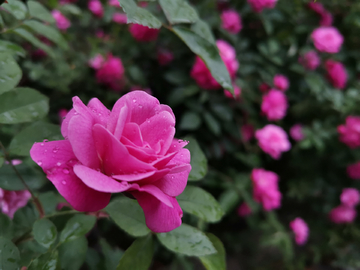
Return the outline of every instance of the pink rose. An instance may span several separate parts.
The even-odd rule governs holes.
[[[334,27],[325,27],[323,26],[316,29],[312,32],[311,37],[317,50],[321,52],[334,53],[338,53],[340,50],[344,39],[340,32]]]
[[[333,22],[333,17],[331,13],[327,11],[326,11],[321,14],[321,16],[320,25],[323,26],[331,26]]]
[[[289,87],[289,81],[287,77],[281,74],[277,74],[274,76],[273,83],[275,88],[282,91],[286,91]]]
[[[27,203],[31,196],[30,192],[26,190],[16,191],[11,191],[5,190],[0,188],[0,208],[3,214],[5,214],[11,218],[12,219],[13,218],[16,211],[20,208],[24,207]]]
[[[278,184],[279,178],[277,174],[273,172],[264,170],[265,169],[253,169],[251,175],[253,186],[253,196],[255,201],[261,203],[265,211],[268,211],[279,208],[281,204],[281,199],[282,195],[278,189]]]
[[[251,215],[252,211],[250,207],[249,207],[245,202],[243,203],[238,207],[237,211],[239,216],[244,217]]]
[[[120,4],[118,0],[108,0],[108,4],[111,6],[118,7],[120,7]]]
[[[100,69],[103,64],[104,64],[105,60],[104,57],[100,54],[98,54],[96,55],[88,61],[88,65],[92,68],[96,69]]]
[[[332,60],[327,60],[325,63],[325,67],[327,71],[327,76],[333,87],[340,89],[344,89],[346,85],[347,79],[347,73],[345,68],[343,64],[339,62]]]
[[[110,55],[108,58],[96,72],[96,78],[98,83],[107,85],[107,86],[116,91],[120,91],[122,88],[122,82],[125,70],[122,63],[121,59]]]
[[[89,0],[88,4],[88,8],[95,16],[101,18],[102,16],[103,18],[104,12],[101,2],[98,0]]]
[[[131,34],[137,41],[142,42],[148,42],[156,40],[160,31],[161,30],[157,29],[149,28],[149,27],[138,24],[132,24],[129,26],[129,30]]]
[[[360,194],[358,190],[354,188],[344,188],[340,197],[341,203],[349,207],[354,207],[359,203],[360,199]]]
[[[60,109],[58,113],[59,118],[60,122],[59,120],[60,124],[61,124],[65,118],[68,112],[66,109]]]
[[[262,10],[266,8],[271,9],[275,7],[277,0],[247,0],[249,4],[254,11],[258,13],[262,12]]]
[[[222,23],[221,27],[229,32],[229,33],[234,34],[238,34],[242,28],[242,24],[240,15],[239,14],[239,13],[234,10],[227,10],[222,12],[221,17]]]
[[[226,97],[238,100],[240,99],[241,92],[241,88],[239,86],[235,85],[233,85],[235,97],[233,96],[231,92],[225,89],[224,88],[224,93]]]
[[[255,132],[255,136],[261,149],[275,159],[279,159],[283,151],[284,152],[290,150],[291,146],[286,133],[281,127],[274,125],[270,124],[263,127],[265,128],[260,129]]]
[[[308,5],[309,8],[314,11],[320,15],[324,12],[325,12],[325,9],[321,3],[317,2],[310,2]]]
[[[347,169],[347,173],[349,177],[356,180],[360,180],[360,160],[359,162],[352,164],[348,165]]]
[[[329,214],[329,217],[331,221],[338,224],[345,223],[352,223],[355,219],[357,214],[355,209],[351,207],[349,207],[345,205],[341,205],[337,207],[332,209]]]
[[[271,89],[271,88],[268,84],[264,83],[263,83],[259,86],[259,90],[263,93],[269,92],[267,91]]]
[[[201,59],[201,58],[197,56],[194,64],[191,70],[191,76],[201,88],[208,90],[216,90],[221,88],[221,85],[214,79],[209,70],[205,64]],[[234,79],[237,71],[239,67],[239,63],[236,58],[236,52],[234,48],[226,42],[222,40],[218,40],[216,43],[219,50],[220,55],[229,73],[231,78]]]
[[[244,124],[241,128],[241,135],[244,141],[247,142],[251,140],[253,138],[254,134],[254,127],[250,124]]]
[[[175,117],[170,107],[160,104],[158,100],[142,91],[133,91],[121,97],[110,112],[97,98],[92,98],[86,107],[78,97],[73,97],[73,108],[68,114],[61,127],[61,131],[65,140],[35,143],[30,151],[31,157],[44,171],[63,197],[78,211],[93,212],[103,209],[110,201],[111,193],[127,192],[137,200],[144,211],[147,226],[154,232],[168,232],[180,226],[183,213],[175,197],[182,193],[187,183],[187,179],[191,169],[190,162],[190,152],[183,148],[187,143],[181,140],[174,139],[175,129]]]
[[[174,57],[173,53],[171,51],[164,49],[159,49],[157,53],[157,57],[158,63],[162,66],[163,66],[167,65],[173,61]]]
[[[292,221],[290,223],[290,227],[293,232],[294,232],[295,236],[295,240],[298,245],[302,245],[305,244],[308,238],[309,233],[309,229],[307,225],[303,219],[298,217],[299,218],[296,218]]]
[[[339,140],[347,145],[352,149],[356,148],[360,146],[360,117],[358,116],[348,116],[344,125],[341,125],[337,127],[338,132],[340,136]]]
[[[118,12],[116,12],[113,14],[112,21],[113,21],[119,24],[127,24],[127,18],[126,14]]]
[[[57,28],[64,31],[71,26],[71,24],[69,20],[58,10],[54,10],[51,12],[54,19],[55,19]]]
[[[269,121],[273,121],[280,120],[284,118],[286,114],[288,106],[288,103],[286,95],[282,92],[278,90],[274,89],[271,89],[267,94],[263,95],[261,107],[261,110],[266,116]]]
[[[304,54],[304,55],[299,57],[299,63],[303,65],[305,69],[311,70],[315,70],[320,64],[321,62],[320,58],[316,52],[314,51],[309,51]]]
[[[303,129],[301,124],[296,124],[290,128],[290,132],[289,132],[291,137],[296,141],[300,141],[304,139],[305,137],[304,132],[303,134]]]

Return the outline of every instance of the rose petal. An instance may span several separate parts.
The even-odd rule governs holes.
[[[115,139],[116,137],[119,141],[121,137],[126,123],[128,121],[129,115],[129,111],[128,106],[124,105],[121,109],[119,114],[115,129],[114,133]]]
[[[160,169],[167,165],[170,161],[177,153],[178,152],[174,152],[170,154],[158,159],[154,162],[152,164],[154,167]]]
[[[107,128],[113,135],[115,132],[115,130],[118,124],[120,113],[122,108],[127,107],[128,107],[127,104],[126,96],[123,96],[115,103],[112,110],[111,111],[108,122],[107,127]],[[125,119],[124,124],[130,121],[130,114],[127,114]],[[125,110],[124,112],[125,108],[123,111],[122,120],[124,120]]]
[[[133,143],[138,146],[142,147],[143,145],[143,141],[141,133],[139,126],[135,123],[127,123],[126,125],[125,123],[125,128],[124,128],[122,136],[127,138],[128,139]]]
[[[174,138],[168,150],[167,154],[175,152],[177,152],[189,143],[188,141],[180,140],[181,139],[176,139]]]
[[[151,172],[140,173],[124,175],[112,175],[111,177],[118,180],[130,182],[135,181],[141,180],[149,177],[155,174],[155,171],[151,171]]]
[[[169,207],[173,208],[172,202],[170,201],[170,197],[165,194],[160,189],[153,185],[148,185],[140,186],[137,184],[132,184],[130,189],[129,190],[129,191],[134,190],[136,190],[140,192],[145,192],[152,195],[153,196],[158,200]]]
[[[100,100],[96,98],[92,98],[89,102],[88,104],[88,108],[90,109],[93,116],[95,120],[95,123],[98,123],[104,126],[108,125],[107,124],[110,112],[101,102]]]
[[[69,123],[73,116],[76,116],[78,113],[73,109],[71,109],[66,116],[62,122],[61,127],[61,133],[65,139],[66,137],[67,139],[68,133],[68,127]]]

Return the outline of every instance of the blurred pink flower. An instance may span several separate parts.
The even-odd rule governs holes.
[[[20,208],[24,207],[27,203],[31,196],[30,192],[26,190],[16,191],[11,191],[5,190],[0,188],[0,205],[1,211],[12,219],[13,218],[16,211]]]
[[[289,87],[289,81],[287,77],[281,74],[276,74],[274,77],[273,81],[274,87],[278,90],[286,91]]]
[[[245,124],[241,126],[241,135],[244,141],[246,142],[250,140],[254,137],[254,127],[250,124]]]
[[[157,57],[158,63],[162,66],[168,65],[168,64],[172,62],[174,58],[174,54],[170,51],[165,49],[159,49],[157,52]]]
[[[222,12],[221,17],[222,22],[221,27],[229,32],[229,33],[234,34],[238,34],[242,28],[242,23],[241,18],[238,12],[234,10],[227,10]]]
[[[113,21],[119,24],[127,24],[127,17],[125,13],[116,12],[113,14],[112,21]]]
[[[194,64],[191,70],[191,76],[201,88],[208,90],[216,90],[221,88],[221,85],[214,79],[209,70],[201,58],[197,56]],[[218,40],[216,43],[221,57],[224,62],[227,69],[229,73],[231,78],[234,79],[237,71],[239,67],[239,63],[236,58],[236,52],[234,48],[226,42],[222,40]]]
[[[312,32],[311,37],[317,50],[321,52],[333,53],[337,53],[340,51],[342,44],[344,40],[343,37],[339,31],[334,27],[327,27],[321,26],[323,27],[319,27]]]
[[[264,83],[263,83],[259,86],[259,90],[263,93],[268,92],[268,90],[272,89],[271,88],[268,84]]]
[[[331,221],[338,224],[345,223],[352,223],[355,219],[357,214],[355,209],[353,207],[349,207],[345,205],[341,205],[334,208],[332,209],[329,214],[329,217]]]
[[[253,169],[251,175],[253,186],[253,194],[255,202],[261,203],[265,211],[268,211],[279,208],[281,204],[281,199],[282,195],[278,189],[278,176],[276,173],[259,168],[260,169]]]
[[[60,109],[58,113],[60,125],[62,123],[66,116],[68,112],[68,110],[64,109]]]
[[[251,215],[252,211],[250,207],[245,202],[243,203],[238,207],[237,212],[239,216],[244,217]]]
[[[88,65],[92,68],[97,69],[102,68],[100,67],[104,64],[105,60],[104,57],[100,54],[96,54],[95,56],[88,61]]]
[[[360,161],[358,162],[357,162],[353,164],[348,165],[347,168],[347,173],[349,177],[356,180],[360,180]]]
[[[274,89],[271,89],[267,94],[263,95],[261,107],[261,110],[266,116],[269,121],[273,121],[280,120],[284,118],[286,114],[288,106],[288,103],[286,95],[282,92],[278,90]]]
[[[98,0],[89,0],[88,4],[88,8],[95,16],[100,18],[103,17],[104,13],[103,7],[100,1]]]
[[[296,124],[290,128],[290,132],[289,132],[291,137],[296,141],[300,141],[304,139],[305,137],[305,136],[302,129],[303,129],[301,124]]]
[[[284,152],[290,150],[291,146],[286,133],[281,127],[275,125],[269,124],[264,127],[265,128],[260,129],[255,132],[255,136],[261,149],[275,159],[279,159],[283,151]]]
[[[260,12],[265,8],[271,9],[275,7],[277,0],[247,0],[249,4],[255,12],[259,13]]]
[[[321,62],[320,58],[316,52],[317,51],[309,51],[304,54],[304,55],[299,57],[299,63],[303,65],[304,67],[305,68],[309,70],[314,70],[319,66]]]
[[[231,93],[231,92],[225,89],[224,88],[224,93],[226,97],[238,100],[240,99],[241,92],[241,88],[238,86],[234,84],[233,86],[234,90],[235,98]]]
[[[325,9],[321,3],[317,2],[310,2],[309,4],[308,2],[308,7],[320,15],[325,11]]]
[[[339,134],[340,135],[339,140],[347,145],[352,149],[356,148],[360,146],[360,117],[358,116],[348,116],[344,125],[337,126],[337,130]]]
[[[12,161],[11,159],[11,164],[15,166],[21,164],[22,164],[22,160],[17,159],[13,159]],[[4,162],[7,164],[9,164],[9,162],[7,161]]]
[[[325,62],[325,67],[327,71],[327,76],[333,87],[340,89],[344,89],[346,85],[347,79],[347,73],[345,68],[343,64],[340,62],[335,61],[330,59]]]
[[[117,57],[110,55],[103,64],[96,72],[96,78],[98,83],[107,85],[108,86],[112,89],[116,91],[121,91],[122,87],[122,81],[124,74],[125,70],[122,63],[121,59]]]
[[[359,203],[360,199],[360,194],[358,190],[354,188],[344,188],[340,196],[341,203],[349,207],[354,207]]]
[[[331,13],[327,11],[324,11],[321,15],[320,25],[323,26],[331,26],[333,22],[333,17]]]
[[[120,6],[119,0],[108,0],[108,4],[111,6],[117,7],[121,7]]]
[[[148,42],[156,40],[158,37],[159,32],[160,30],[159,29],[149,28],[149,27],[138,24],[132,24],[129,26],[129,30],[131,34],[137,41],[142,42]]]
[[[65,30],[64,31],[70,27],[71,25],[70,21],[58,10],[53,10],[51,13],[56,22],[56,26],[61,30]]]
[[[293,232],[294,232],[295,236],[295,240],[298,245],[302,245],[305,244],[308,238],[309,233],[309,229],[308,226],[303,219],[298,217],[299,218],[296,218],[292,221],[290,223],[290,227]]]
[[[79,0],[60,0],[59,3],[61,5],[73,3],[75,3]]]

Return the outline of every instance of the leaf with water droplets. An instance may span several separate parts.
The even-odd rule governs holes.
[[[85,260],[86,254],[88,248],[88,244],[87,239],[85,236],[79,236],[81,237],[74,239],[76,240],[69,241],[60,245],[59,250],[59,258],[61,265],[62,269],[71,270],[79,270],[83,264]]]
[[[197,229],[186,224],[182,224],[182,225],[174,230],[167,233],[160,233],[156,235],[158,239],[165,247],[174,252],[190,256],[202,256],[211,254],[216,253],[216,250],[211,242],[207,236],[201,231]]]
[[[226,270],[226,254],[225,249],[221,241],[214,235],[210,233],[206,233],[207,236],[210,240],[216,249],[217,253],[205,256],[198,257],[204,266],[207,270]]]
[[[33,232],[35,240],[41,245],[45,247],[45,248],[49,248],[55,241],[57,236],[57,230],[54,224],[48,219],[43,218],[43,219],[38,220],[34,223],[33,228]]]
[[[17,85],[20,80],[22,76],[22,72],[20,68],[9,52],[5,53],[6,52],[0,52],[0,95],[12,89]],[[0,43],[0,49],[1,51],[1,47],[2,43]]]
[[[56,250],[52,251],[52,250],[44,254],[33,260],[27,270],[60,270],[58,256],[58,251]]]
[[[189,136],[184,138],[185,140],[189,141],[189,144],[184,148],[186,148],[190,151],[191,155],[191,161],[190,163],[192,167],[188,180],[191,181],[195,181],[200,180],[206,176],[208,169],[207,160],[198,143],[195,138]]]
[[[1,237],[0,238],[0,269],[3,270],[18,270],[19,268],[19,264],[20,256],[18,248],[13,244],[11,240]]]
[[[88,233],[94,226],[96,221],[96,217],[88,215],[79,214],[74,216],[70,219],[69,219],[60,235],[60,242],[64,242],[73,240]]]
[[[4,93],[0,97],[0,123],[7,124],[14,124],[26,122],[30,122],[44,117],[48,113],[49,107],[49,98],[35,90],[30,88],[17,88],[12,91]]]
[[[184,23],[192,23],[196,22],[199,18],[197,13],[195,9],[184,0],[160,0],[159,2],[168,20],[171,24]]]
[[[5,2],[2,6],[3,8],[13,15],[16,19],[21,20],[25,19],[27,11],[27,8],[25,4],[18,0],[8,0],[6,4]]]

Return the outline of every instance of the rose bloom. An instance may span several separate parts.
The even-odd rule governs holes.
[[[346,70],[344,66],[341,62],[339,62],[332,60],[327,60],[325,63],[325,67],[327,71],[327,76],[330,82],[333,86],[334,87],[340,89],[344,89],[346,85],[347,79],[347,74]]]
[[[347,145],[352,149],[356,148],[360,146],[360,117],[358,116],[348,116],[344,125],[337,126],[337,130],[339,134],[340,135],[339,140]]]
[[[291,146],[286,133],[281,127],[274,125],[270,124],[263,127],[265,128],[260,129],[255,132],[255,137],[258,141],[258,143],[261,149],[275,159],[279,159],[282,153],[290,150]]]
[[[118,12],[116,12],[113,14],[112,21],[117,23],[120,24],[127,24],[127,18],[126,14]]]
[[[289,81],[287,77],[281,74],[277,74],[274,76],[273,83],[275,88],[279,90],[286,91],[289,87]]]
[[[321,16],[320,25],[323,26],[331,26],[333,22],[333,17],[331,13],[327,11],[326,11],[321,14]]]
[[[221,88],[221,85],[214,79],[209,70],[201,58],[197,56],[194,64],[191,70],[191,76],[201,88],[208,90],[216,90]],[[236,52],[234,48],[226,42],[222,40],[217,40],[216,44],[219,50],[220,55],[229,73],[231,78],[234,79],[237,71],[239,67],[239,63],[236,58]]]
[[[244,141],[247,142],[251,140],[254,136],[254,127],[250,124],[244,124],[241,128],[241,135]]]
[[[258,13],[262,12],[262,10],[266,8],[270,9],[274,8],[277,2],[277,0],[247,0],[247,1],[253,10]]]
[[[100,67],[104,64],[105,60],[104,57],[100,54],[98,54],[96,55],[88,61],[88,65],[92,68],[97,69],[102,68]]]
[[[132,24],[129,26],[129,30],[131,34],[137,41],[142,42],[148,42],[156,40],[158,37],[159,31],[161,30],[157,29],[149,28],[149,27],[138,24]]]
[[[360,160],[359,162],[352,164],[348,165],[347,168],[347,173],[349,177],[356,180],[360,180]]]
[[[305,136],[302,129],[302,125],[300,124],[296,124],[290,128],[290,132],[289,132],[291,137],[296,141],[300,141],[304,139],[305,137]]]
[[[242,24],[240,15],[239,14],[239,13],[234,10],[225,10],[227,11],[223,11],[221,15],[221,20],[222,22],[221,27],[229,32],[229,33],[234,34],[238,34],[242,28]]]
[[[341,203],[349,207],[354,207],[359,203],[360,199],[360,195],[358,190],[354,188],[344,188],[340,197]]]
[[[34,144],[30,151],[31,157],[44,171],[63,197],[78,211],[93,212],[103,209],[110,201],[111,193],[127,192],[136,199],[144,211],[147,226],[154,232],[168,232],[180,226],[183,213],[175,197],[182,193],[187,183],[187,179],[191,169],[190,162],[190,152],[184,148],[187,142],[175,139],[175,117],[170,107],[160,104],[158,100],[143,91],[133,91],[121,97],[110,112],[97,98],[92,98],[86,107],[78,97],[73,97],[73,107],[62,124],[61,129],[64,140],[38,143]]]
[[[255,201],[262,204],[265,211],[268,211],[279,208],[281,204],[281,199],[282,195],[278,189],[278,184],[279,178],[277,174],[273,172],[264,170],[265,169],[253,169],[251,174],[251,178],[253,185],[253,196]]]
[[[88,3],[88,8],[95,16],[100,18],[103,17],[104,13],[104,11],[101,2],[98,0],[90,0]]]
[[[241,92],[241,88],[239,86],[235,85],[233,85],[233,86],[235,97],[233,96],[231,92],[225,89],[224,90],[224,95],[229,98],[236,99],[234,100],[239,100],[240,98]]]
[[[357,214],[355,209],[353,207],[349,207],[345,205],[341,205],[337,207],[332,209],[329,214],[329,217],[331,221],[338,224],[345,223],[352,223],[355,219]]]
[[[157,57],[158,63],[162,66],[168,65],[168,64],[172,62],[174,58],[174,54],[170,51],[165,49],[159,49],[157,52]]]
[[[110,55],[108,58],[96,72],[96,78],[98,83],[100,84],[104,84],[108,86],[112,89],[116,91],[120,91],[125,70],[122,63],[121,59]]]
[[[314,51],[309,51],[304,54],[304,55],[299,57],[299,63],[306,69],[310,70],[314,70],[319,66],[321,62],[320,58],[316,52]]]
[[[340,50],[344,39],[340,32],[334,27],[325,27],[323,26],[316,29],[312,32],[311,37],[317,50],[321,52],[334,53],[338,53]]]
[[[20,208],[24,207],[28,202],[28,201],[31,197],[31,196],[30,192],[26,190],[16,191],[11,191],[5,190],[0,188],[0,208],[2,213],[8,216],[12,219],[13,218],[16,211]]]
[[[70,27],[71,25],[70,21],[58,10],[53,10],[51,13],[56,22],[57,29],[64,30],[64,31]]]
[[[296,218],[292,221],[290,223],[290,227],[293,232],[294,232],[295,236],[295,240],[298,245],[302,245],[305,244],[308,238],[309,233],[309,229],[307,225],[303,219],[298,217],[299,218]]]
[[[278,90],[274,89],[271,89],[267,94],[263,95],[261,107],[261,110],[266,116],[269,121],[273,121],[280,120],[284,118],[286,114],[288,106],[288,103],[286,95],[282,92]]]
[[[238,207],[237,212],[239,216],[244,217],[251,215],[252,211],[250,207],[244,202],[245,203],[243,203]]]
[[[120,4],[118,0],[108,0],[108,4],[111,6],[118,7],[120,7]]]
[[[271,89],[271,88],[268,84],[264,83],[263,83],[259,86],[259,90],[263,93],[269,92],[267,91]]]

